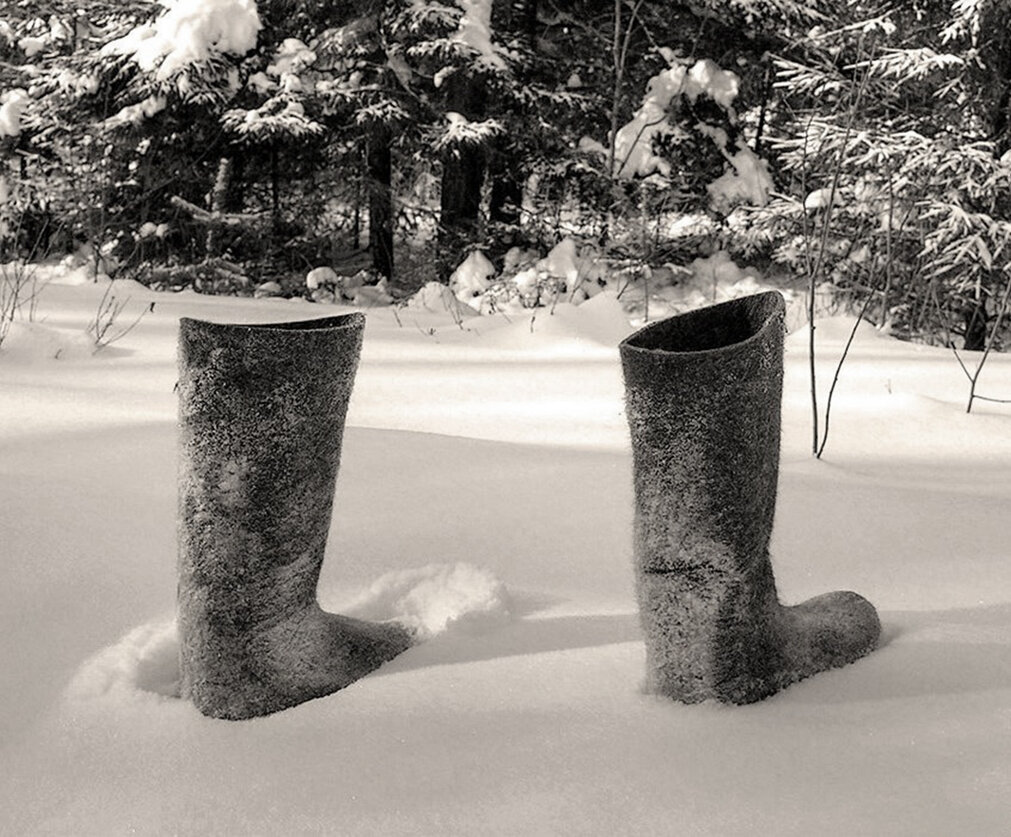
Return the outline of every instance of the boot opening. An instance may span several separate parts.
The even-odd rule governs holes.
[[[215,323],[183,317],[181,321],[187,329],[200,329],[206,332],[220,332],[245,330],[262,332],[267,331],[299,331],[299,332],[363,328],[365,321],[364,314],[357,312],[347,314],[306,320],[270,323]]]
[[[782,315],[786,307],[780,292],[770,291],[710,306],[673,317],[642,329],[628,338],[623,344],[632,348],[684,353],[718,350],[747,341],[762,332],[772,320]]]

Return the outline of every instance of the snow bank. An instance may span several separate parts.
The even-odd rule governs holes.
[[[0,358],[4,362],[35,363],[51,360],[69,360],[89,357],[96,351],[94,341],[84,331],[72,332],[52,327],[39,322],[30,322],[15,320],[9,324],[9,329],[0,348]]]
[[[604,290],[579,305],[566,302],[489,317],[490,327],[479,327],[478,337],[470,339],[476,349],[503,350],[518,354],[526,353],[565,352],[574,355],[594,355],[612,351],[633,329],[624,307],[614,290]]]

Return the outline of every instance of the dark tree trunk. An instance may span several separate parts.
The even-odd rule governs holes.
[[[443,153],[440,207],[439,264],[441,277],[445,280],[456,266],[466,246],[476,240],[479,230],[480,204],[485,168],[485,154],[482,148],[472,145],[459,145]],[[470,120],[482,118],[484,107],[482,85],[477,80],[458,72],[446,80],[447,111],[455,111]]]
[[[279,231],[280,225],[280,185],[279,158],[276,144],[271,146],[270,158],[272,223],[275,234]]]
[[[488,163],[489,176],[491,180],[489,211],[489,222],[513,226],[519,223],[526,171],[520,163],[520,153],[505,142],[497,142],[491,154]],[[516,0],[509,6],[507,24],[510,29],[518,33],[532,53],[536,50],[537,14],[538,0]],[[512,235],[507,235],[499,244],[505,247],[517,243]]]
[[[369,246],[372,256],[372,266],[379,274],[392,279],[394,263],[392,188],[392,160],[390,131],[385,125],[377,124],[372,127],[367,140],[367,183],[369,203]]]
[[[982,351],[986,348],[988,316],[984,299],[974,305],[965,309],[964,314],[965,329],[964,346],[965,351]]]
[[[231,157],[231,175],[225,199],[225,211],[232,213],[241,213],[245,207],[245,187],[246,165],[245,157],[241,152]]]

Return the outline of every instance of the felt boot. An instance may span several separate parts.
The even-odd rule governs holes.
[[[738,704],[756,702],[803,678],[854,661],[875,648],[881,628],[872,604],[853,592],[827,593],[791,608],[779,604],[768,550],[774,517],[779,458],[785,305],[779,292],[768,292],[686,313],[642,328],[620,344],[633,456],[635,505],[634,554],[638,599],[647,652],[647,690],[688,703],[710,700]]]
[[[268,325],[221,325],[190,319],[181,320],[179,351],[180,446],[178,608],[182,693],[206,715],[233,720],[263,715],[342,689],[410,646],[409,632],[397,624],[375,624],[322,612],[315,595],[329,529],[345,419],[361,347],[365,317],[355,314],[324,319]]]

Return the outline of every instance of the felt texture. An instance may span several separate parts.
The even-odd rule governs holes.
[[[768,550],[774,518],[779,462],[785,304],[779,292],[767,292],[697,310],[644,327],[620,344],[633,457],[635,506],[634,555],[638,599],[647,652],[647,690],[687,703],[713,700],[740,705],[760,700],[805,677],[852,662],[875,648],[881,626],[874,606],[853,592],[828,593],[791,608],[779,604]]]
[[[391,659],[411,644],[408,632],[399,625],[369,623],[323,612],[316,602],[316,588],[330,525],[346,413],[360,354],[364,325],[362,314],[269,325],[227,325],[182,318],[179,343],[179,531],[177,620],[180,637],[181,691],[204,715],[232,720],[260,716],[339,690]]]

